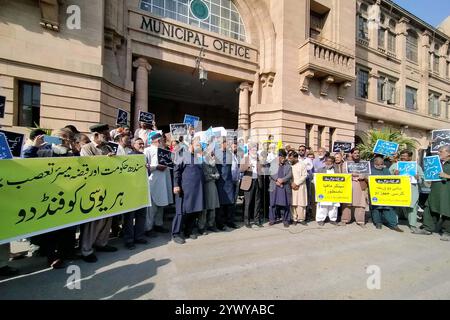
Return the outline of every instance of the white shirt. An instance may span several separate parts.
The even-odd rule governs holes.
[[[252,169],[252,179],[256,179],[258,178],[257,165],[257,158],[255,157],[256,158],[249,157],[250,164]]]

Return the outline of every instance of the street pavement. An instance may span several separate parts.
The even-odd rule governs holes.
[[[98,253],[99,262],[92,264],[77,259],[68,263],[79,267],[81,279],[76,283],[80,288],[70,289],[67,285],[68,278],[74,274],[72,269],[53,270],[46,268],[46,258],[29,257],[11,262],[11,266],[21,268],[21,275],[11,279],[0,278],[0,299],[231,299],[393,299],[450,299],[450,243],[441,241],[436,234],[429,236],[411,234],[406,225],[399,226],[406,232],[400,234],[385,227],[379,231],[369,224],[364,229],[354,224],[340,227],[327,224],[320,228],[316,222],[311,222],[307,227],[298,225],[284,228],[282,224],[249,229],[245,228],[201,236],[195,240],[188,239],[184,246],[171,242],[169,234],[162,234],[155,238],[149,238],[149,245],[138,245],[134,251],[126,249],[119,238],[110,242],[120,248],[116,253]],[[379,274],[379,290],[373,277]]]

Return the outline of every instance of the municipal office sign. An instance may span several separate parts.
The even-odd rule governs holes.
[[[199,20],[206,20],[210,17],[210,12],[208,7],[204,1],[200,0],[192,0],[190,3],[190,11],[193,16]]]
[[[253,63],[257,62],[258,53],[256,49],[241,43],[227,40],[215,37],[197,30],[185,27],[181,24],[171,22],[152,16],[130,10],[130,29],[133,31],[138,31],[165,39],[204,48],[211,51],[223,54],[227,56]],[[209,9],[206,5],[206,9],[194,9],[200,8],[201,4],[198,4],[198,7],[193,5],[195,3],[205,3],[201,0],[191,0],[189,10],[199,11],[195,13],[192,11],[192,15],[203,17],[209,16]],[[141,41],[147,40],[138,36],[137,38]]]

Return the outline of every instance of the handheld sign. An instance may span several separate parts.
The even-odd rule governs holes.
[[[373,152],[373,153],[387,156],[391,156],[397,152],[399,147],[398,143],[378,139],[374,147]]]
[[[53,144],[58,145],[62,144],[62,139],[58,137],[45,135],[44,138],[44,142],[46,142],[50,144]]]
[[[211,126],[205,133],[206,138],[208,141],[215,136],[213,130],[213,129]]]
[[[172,136],[184,136],[188,134],[187,131],[187,124],[183,123],[179,123],[177,124],[170,124],[170,131]]]
[[[352,178],[350,174],[315,174],[315,186],[316,202],[339,203],[352,203]]]
[[[124,110],[120,109],[118,109],[118,112],[116,120],[116,124],[119,125],[127,125],[128,123],[128,112]]]
[[[350,153],[353,144],[350,142],[345,142],[335,141],[333,144],[333,152],[339,152]]]
[[[439,175],[443,170],[442,167],[439,156],[435,155],[437,156],[424,157],[423,163],[424,177],[425,181],[440,181],[442,180]]]
[[[417,163],[413,161],[399,161],[397,165],[398,167],[399,175],[404,176],[410,176],[415,177],[417,174]]]
[[[186,114],[184,118],[184,119],[183,123],[187,124],[195,128],[200,120],[200,118],[195,116]]]
[[[3,133],[6,137],[9,147],[13,156],[16,157],[20,157],[24,140],[24,135],[18,133],[1,130],[0,129],[0,133]]]
[[[370,162],[366,161],[361,161],[357,163],[355,162],[346,162],[347,173],[353,174],[352,173],[371,175],[371,169]]]
[[[409,207],[411,203],[411,185],[410,178],[406,176],[369,176],[369,186],[370,200],[372,205],[381,206],[381,205],[388,206]]]
[[[155,122],[155,118],[154,114],[148,112],[140,111],[139,116],[139,122],[141,122],[149,124],[153,124],[154,120]]]
[[[118,147],[119,146],[118,143],[112,142],[107,142],[107,145],[112,149],[114,153],[117,153]]]
[[[2,133],[0,133],[0,159],[12,159],[13,157],[10,149],[8,144],[6,136]]]
[[[168,150],[158,148],[158,155],[157,153],[158,159],[158,164],[166,166],[170,168],[174,168],[174,164],[172,158],[172,153]]]
[[[0,118],[4,118],[5,109],[6,101],[6,97],[4,96],[0,96]]]
[[[444,130],[436,130],[432,131],[432,137],[431,152],[436,154],[441,146],[450,145],[450,129],[446,129]]]

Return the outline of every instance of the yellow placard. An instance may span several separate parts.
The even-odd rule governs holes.
[[[315,174],[315,186],[316,202],[344,203],[352,203],[352,181],[351,174]]]
[[[378,206],[388,206],[409,207],[411,203],[411,185],[409,176],[369,176],[369,191],[371,204]]]
[[[0,244],[20,238],[24,238],[34,235],[111,216],[149,206],[150,198],[146,165],[144,154],[134,156],[118,156],[110,157],[102,156],[88,157],[42,158],[6,160],[0,160]]]

